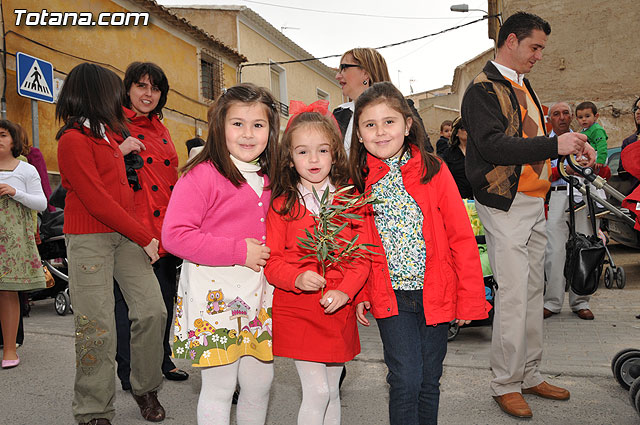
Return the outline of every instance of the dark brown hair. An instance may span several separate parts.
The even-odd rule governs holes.
[[[207,139],[203,149],[190,161],[182,168],[182,172],[186,173],[202,162],[210,161],[223,176],[229,180],[237,187],[246,181],[231,159],[226,143],[225,125],[227,112],[234,103],[262,104],[266,109],[268,118],[269,130],[268,142],[265,149],[258,158],[262,173],[266,174],[271,181],[273,177],[273,168],[277,153],[278,138],[280,129],[279,120],[279,113],[272,95],[266,88],[259,87],[251,83],[243,83],[232,87],[219,96],[208,112],[209,129]]]
[[[401,92],[391,82],[382,82],[374,84],[362,93],[355,102],[354,123],[350,152],[350,165],[351,175],[355,186],[362,194],[364,190],[364,181],[369,172],[367,165],[367,151],[363,143],[359,142],[358,129],[360,115],[366,107],[385,102],[388,106],[401,114],[406,123],[408,118],[413,118],[409,133],[404,139],[404,150],[410,149],[411,144],[418,148],[422,159],[423,174],[420,183],[427,184],[440,169],[441,161],[434,155],[426,151],[426,135],[422,127],[416,119]]]
[[[293,164],[292,149],[294,134],[298,132],[316,130],[326,137],[330,146],[332,165],[329,175],[330,182],[338,188],[348,185],[349,176],[348,161],[339,129],[333,120],[317,112],[304,112],[293,117],[281,140],[277,164],[275,169],[279,171],[271,183],[272,199],[272,208],[281,215],[286,215],[290,219],[298,219],[303,212],[298,200],[300,193],[297,186],[300,182],[300,177]],[[282,207],[279,211],[273,207],[273,201],[281,196],[286,197]]]
[[[23,142],[21,134],[18,125],[8,120],[4,120],[0,119],[0,128],[8,131],[12,139],[12,144],[11,151],[14,158],[16,158],[22,154],[23,148]]]
[[[55,114],[57,120],[65,122],[56,135],[57,141],[67,129],[78,126],[82,126],[85,121],[89,119],[90,127],[90,132],[93,137],[101,138],[101,124],[121,135],[125,129],[123,108],[124,87],[121,79],[114,72],[95,64],[83,63],[73,68],[67,77],[59,95]]]
[[[161,93],[158,104],[150,114],[157,114],[159,119],[163,119],[162,110],[166,103],[169,86],[168,80],[162,69],[156,64],[149,62],[133,62],[126,69],[124,78],[125,94],[125,106],[131,109],[131,101],[129,96],[129,92],[132,84],[139,82],[147,74],[151,84],[157,87]]]
[[[547,21],[537,15],[525,12],[519,11],[509,17],[502,25],[499,31],[497,43],[497,48],[502,47],[510,34],[514,33],[518,41],[519,42],[528,37],[532,34],[533,30],[541,30],[548,36],[551,32],[551,26]]]
[[[593,102],[589,101],[584,101],[586,102],[582,102],[576,106],[576,115],[578,111],[580,111],[590,109],[594,116],[598,113],[597,107]]]
[[[443,131],[445,126],[450,126],[451,128],[453,124],[451,120],[446,120],[442,122],[440,126],[440,132],[442,132]]]

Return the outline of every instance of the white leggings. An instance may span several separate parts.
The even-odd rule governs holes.
[[[295,360],[295,364],[300,377],[303,392],[303,396],[298,416],[298,425],[339,425],[341,420],[341,410],[339,390],[339,383],[344,364],[334,363],[329,364],[314,362]]]
[[[230,412],[233,394],[238,383],[240,387],[240,393],[237,408],[237,425],[261,425],[265,424],[269,398],[269,393],[274,374],[273,362],[263,362],[251,356],[244,356],[232,364],[201,369],[202,383],[197,409],[198,425],[228,425],[230,421]]]

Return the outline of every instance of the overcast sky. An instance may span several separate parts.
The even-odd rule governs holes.
[[[285,35],[314,56],[341,54],[352,47],[377,47],[418,37],[433,33],[481,18],[485,13],[476,11],[466,13],[450,12],[449,7],[462,1],[434,0],[336,0],[310,1],[288,0],[157,0],[163,6],[200,4],[243,5],[249,7],[278,29],[282,28]],[[444,34],[380,50],[387,62],[392,80],[405,94],[410,94],[410,84],[415,93],[440,87],[451,83],[455,67],[492,47],[494,43],[487,37],[487,20]],[[470,8],[487,10],[487,0],[466,0]],[[326,65],[337,67],[340,57],[323,60]],[[356,14],[386,16],[390,18],[338,14],[338,12]],[[292,9],[294,8],[311,9],[328,13]]]

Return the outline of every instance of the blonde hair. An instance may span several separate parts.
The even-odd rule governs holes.
[[[376,50],[372,48],[356,48],[349,50],[343,54],[342,59],[347,55],[350,54],[362,69],[369,74],[370,80],[369,84],[385,81],[391,81],[386,61],[382,55]]]

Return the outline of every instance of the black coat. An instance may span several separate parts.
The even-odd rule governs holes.
[[[473,193],[471,185],[466,176],[465,171],[465,156],[458,145],[448,145],[447,149],[446,149],[441,156],[449,169],[454,179],[459,191],[460,195],[463,199],[473,199]]]

